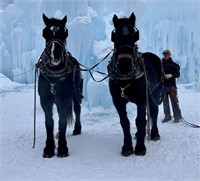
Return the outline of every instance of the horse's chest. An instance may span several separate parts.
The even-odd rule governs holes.
[[[143,80],[142,78],[138,81],[139,80],[133,81],[132,82],[125,84],[127,85],[119,85],[120,92],[120,96],[125,99],[126,99],[131,102],[134,102],[135,103],[144,101],[146,91],[144,82],[141,80]]]
[[[45,79],[42,75],[39,79],[38,89],[40,96],[50,95],[57,99],[61,99],[67,96],[69,96],[73,94],[73,80],[68,77],[63,80],[61,79]]]

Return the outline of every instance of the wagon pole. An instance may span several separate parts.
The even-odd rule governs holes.
[[[147,137],[148,141],[151,140],[150,127],[151,127],[150,116],[150,112],[149,101],[148,90],[148,86],[147,73],[145,65],[143,60],[145,59],[142,59],[144,71],[145,80],[146,84],[146,103],[147,117]]]

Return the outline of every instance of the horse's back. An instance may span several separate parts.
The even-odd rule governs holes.
[[[152,53],[148,52],[142,54],[142,58],[143,58],[147,73],[147,77],[149,84],[148,83],[149,87],[150,97],[151,97],[154,103],[154,104],[158,105],[161,104],[162,100],[163,92],[163,81],[162,83],[163,71],[162,66],[160,58],[156,55]]]

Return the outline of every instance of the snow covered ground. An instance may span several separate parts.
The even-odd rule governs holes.
[[[161,140],[156,142],[146,141],[147,151],[147,155],[142,157],[138,156],[121,157],[120,153],[123,140],[123,134],[119,123],[119,119],[114,107],[104,109],[101,107],[90,109],[83,102],[82,115],[82,121],[83,131],[81,136],[72,136],[72,128],[68,129],[67,137],[70,156],[66,158],[62,158],[54,157],[50,159],[43,159],[42,154],[46,136],[44,122],[44,116],[39,103],[39,99],[37,97],[37,130],[36,145],[35,149],[32,148],[33,142],[33,85],[27,85],[15,83],[6,78],[1,78],[0,81],[0,175],[0,181],[48,181],[53,180],[64,181],[99,181],[97,180],[106,181],[167,181],[200,181],[200,129],[189,127],[182,123],[173,124],[173,121],[165,124],[161,123],[163,116],[162,106],[160,106],[160,111],[158,121],[159,131],[160,129]],[[200,125],[200,93],[193,88],[182,84],[178,86],[180,104],[183,116],[188,121]],[[133,136],[136,130],[134,121],[136,113],[136,108],[132,103],[128,107],[129,116],[131,120],[131,130]],[[55,133],[57,129],[57,114],[55,111]]]

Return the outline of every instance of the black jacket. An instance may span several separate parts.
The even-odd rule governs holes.
[[[168,74],[172,74],[172,78],[166,79],[165,77],[164,81],[164,85],[167,86],[175,86],[176,88],[176,78],[180,77],[180,66],[172,60],[171,56],[168,60],[162,59],[163,70],[164,70],[165,75]]]

